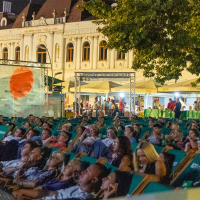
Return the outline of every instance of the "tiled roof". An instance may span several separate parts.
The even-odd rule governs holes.
[[[82,0],[78,0],[77,3],[75,3],[71,9],[69,16],[67,20],[67,22],[74,22],[81,21],[82,11],[76,7],[78,6],[76,5],[80,5],[82,2]]]
[[[64,13],[65,7],[69,12],[70,10],[72,0],[47,0],[42,7],[38,13],[37,12],[36,19],[39,19],[41,17],[48,18],[52,18],[53,16],[52,14],[55,9],[56,12],[55,18],[62,17],[64,16]]]

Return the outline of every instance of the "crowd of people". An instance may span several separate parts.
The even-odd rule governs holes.
[[[188,152],[200,150],[199,131],[199,120],[191,120],[186,122],[179,120],[178,121],[161,118],[155,119],[151,118],[143,119],[133,116],[131,120],[124,117],[105,117],[104,112],[99,110],[99,118],[84,115],[81,117],[73,119],[62,119],[56,120],[46,117],[40,118],[30,115],[19,128],[15,127],[15,123],[18,119],[9,120],[1,115],[1,125],[6,125],[14,128],[15,131],[10,130],[0,142],[0,169],[1,173],[0,182],[0,189],[6,191],[11,194],[17,199],[75,199],[106,199],[112,197],[125,196],[128,194],[134,173],[144,176],[148,174],[154,176],[154,181],[170,186],[170,183],[173,178],[172,171],[175,155],[163,150],[159,155],[155,147],[164,147],[169,146],[176,150]],[[80,159],[82,155],[87,155],[88,157],[96,159],[97,163],[91,164]],[[114,167],[117,170],[111,171],[104,163]],[[75,155],[75,159],[70,159],[68,155]],[[71,139],[74,132],[77,136]]]

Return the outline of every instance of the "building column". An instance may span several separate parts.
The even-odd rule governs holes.
[[[23,57],[24,53],[23,48],[24,50],[24,34],[21,35],[20,49],[20,60],[23,61]]]
[[[77,42],[77,61],[76,59],[77,62],[76,69],[81,69],[81,58],[82,46],[81,41],[82,43],[82,38],[80,37],[78,37]]]
[[[129,58],[128,63],[129,61],[129,68],[133,67],[132,66],[133,58],[133,53],[134,52],[130,51],[127,53],[129,54]]]
[[[29,53],[29,61],[33,61],[33,39],[34,35],[32,33],[30,36],[30,40]],[[36,51],[36,50],[35,49],[35,51]],[[36,60],[35,61],[36,63]]]
[[[63,80],[64,80],[65,72],[65,67],[64,63],[65,53],[64,49],[65,45],[65,39],[63,38],[63,34],[60,35],[61,39],[60,52],[60,63],[61,69],[63,74],[62,75]]]
[[[98,36],[94,36],[94,38],[93,43],[94,41],[93,50],[94,50],[93,57],[93,69],[97,69],[98,55]]]
[[[108,68],[110,68],[110,64],[111,54],[111,50],[107,49],[107,60]]]
[[[94,38],[92,35],[91,39],[90,52],[90,69],[94,68],[93,67],[93,63],[94,51]]]
[[[15,54],[14,45],[13,41],[10,45],[10,49],[11,47],[10,52],[10,58],[11,60],[15,60]],[[20,55],[21,55],[21,48],[20,50]],[[20,57],[21,57],[21,56],[20,56]]]
[[[12,60],[11,53],[11,43],[9,43],[8,48],[8,59],[11,60]]]
[[[53,55],[54,47],[54,32],[51,32],[49,33],[50,37],[50,41],[49,46],[45,47],[48,49],[46,50],[49,51],[49,56],[47,51],[47,59],[48,59],[47,62],[49,59],[49,63],[51,63],[51,65],[52,69],[51,70],[52,70],[54,67],[54,55],[53,57],[54,53]],[[53,76],[53,75],[52,71],[51,72],[51,76]]]
[[[115,68],[115,49],[112,49],[111,52],[110,64],[110,68],[113,69]]]
[[[2,43],[0,45],[0,59],[2,59],[3,58],[3,54]]]
[[[78,44],[78,38],[73,39],[75,40],[74,49],[74,57],[73,58],[74,68],[77,69],[77,54],[78,50],[77,46],[78,48],[77,42]],[[66,42],[66,48],[67,46],[70,41]]]
[[[131,66],[129,66],[129,53],[128,51],[125,55],[126,66],[127,68],[131,68]]]

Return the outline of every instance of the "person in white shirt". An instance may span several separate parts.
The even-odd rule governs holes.
[[[52,194],[53,195],[42,198],[45,200],[58,199],[69,199],[73,198],[84,199],[90,199],[94,198],[94,194],[98,192],[100,189],[102,183],[102,179],[107,176],[109,172],[108,171],[104,165],[98,163],[94,163],[96,164],[89,166],[86,170],[82,172],[80,177],[78,183],[79,186],[74,186],[67,189],[63,189],[56,191],[52,191]]]
[[[43,129],[41,136],[41,139],[43,143],[44,144],[46,140],[50,137],[51,137],[51,131],[48,129]]]
[[[16,130],[14,134],[15,135],[10,135],[4,138],[3,141],[4,142],[13,140],[20,141],[23,135],[25,134],[26,130],[22,128],[20,128]]]
[[[0,171],[3,171],[5,175],[12,175],[14,178],[16,175],[18,170],[22,164],[28,160],[28,157],[30,153],[34,148],[38,146],[34,141],[28,141],[25,146],[21,148],[21,157],[22,155],[21,159],[19,159],[8,161],[1,161],[0,164]]]

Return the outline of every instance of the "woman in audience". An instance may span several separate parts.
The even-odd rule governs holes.
[[[135,143],[136,141],[136,139],[134,129],[132,126],[129,125],[125,127],[125,130],[124,135],[129,139],[131,143]]]
[[[156,180],[160,182],[162,182],[163,179],[166,175],[167,174],[166,167],[163,161],[160,160],[159,156],[154,147],[151,143],[147,142],[142,142],[136,150],[134,154],[134,171],[146,174],[150,174],[155,175]]]
[[[85,170],[88,166],[89,165],[85,162],[83,162],[78,159],[74,159],[68,163],[65,167],[63,171],[58,177],[53,179],[46,183],[41,186],[39,186],[33,190],[27,189],[22,189],[13,193],[14,197],[19,199],[23,196],[22,195],[26,196],[30,198],[35,198],[33,199],[41,198],[45,196],[49,196],[51,195],[51,191],[55,191],[57,190],[64,189],[77,185],[79,177],[81,174],[81,172]]]
[[[72,128],[72,124],[71,123],[67,123],[63,125],[62,124],[61,131],[70,132]]]
[[[140,124],[134,124],[133,126],[134,130],[135,138],[136,136],[136,141],[138,141],[140,133],[141,133],[141,129]]]
[[[174,154],[166,153],[168,152],[163,152],[159,154],[159,156],[160,160],[164,162],[166,167],[166,175],[167,176],[163,177],[163,179],[162,183],[169,184],[170,184],[170,176],[172,172],[173,163],[175,159],[175,155]]]
[[[183,144],[183,148],[185,145],[185,151],[187,152],[191,149],[197,150],[198,146],[197,139],[199,135],[197,130],[195,129],[191,129],[189,132],[189,136],[187,136],[187,137]]]
[[[106,177],[102,179],[102,182],[101,189],[96,196],[96,198],[101,198],[106,199],[114,197],[117,197],[126,196],[129,190],[131,184],[132,178],[132,174],[128,173],[130,172],[126,172],[118,171],[118,170],[110,174]]]
[[[88,153],[90,151],[91,147],[94,142],[95,141],[101,138],[98,137],[99,132],[99,128],[95,125],[94,124],[89,126],[89,129],[86,129],[83,133],[79,139],[79,143],[73,147],[72,152],[77,153],[81,152],[85,152]],[[86,138],[85,138],[88,133],[90,135]]]
[[[174,131],[169,134],[171,135],[167,135],[165,136],[166,140],[166,145],[172,146],[174,149],[178,149],[181,150],[183,144],[182,139],[183,141],[183,133],[179,130],[174,130]]]
[[[19,173],[16,177],[14,182],[18,184],[18,186],[22,186],[26,188],[34,188],[39,185],[43,184],[47,182],[53,178],[57,177],[57,176],[60,172],[60,170],[63,164],[64,158],[64,153],[63,153],[59,151],[55,151],[50,158],[47,166],[43,169],[33,173],[25,176],[22,174],[22,176],[18,176],[24,171],[20,169]]]
[[[61,149],[65,149],[67,145],[70,140],[71,136],[72,135],[67,132],[63,131],[61,131],[58,137],[54,136],[52,136],[46,139],[43,143],[43,144],[49,148],[52,147],[60,148]]]

